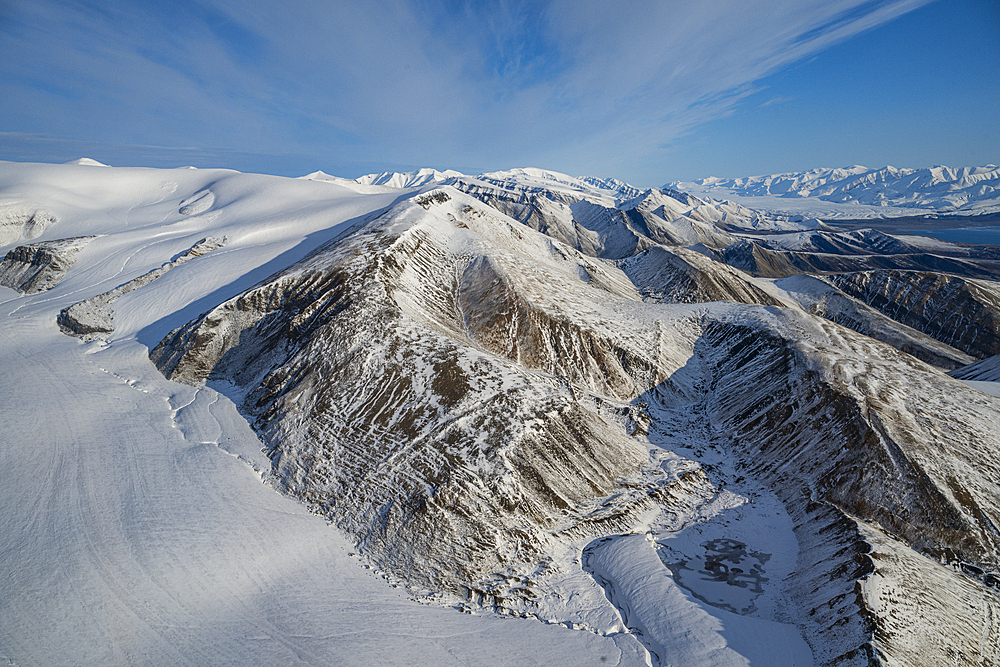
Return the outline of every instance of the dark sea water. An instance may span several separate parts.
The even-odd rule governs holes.
[[[935,238],[943,241],[976,244],[1000,245],[1000,227],[976,227],[952,229],[922,230],[906,230],[906,233]]]

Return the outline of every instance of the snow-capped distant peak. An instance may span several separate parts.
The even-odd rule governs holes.
[[[91,166],[100,167],[107,167],[108,165],[102,163],[96,160],[87,157],[84,157],[65,163],[71,165]]]
[[[364,185],[375,185],[399,188],[413,188],[435,183],[443,183],[451,179],[463,176],[461,172],[450,170],[440,171],[429,168],[424,168],[411,172],[384,172],[376,174],[367,174],[354,180],[358,183]]]
[[[789,212],[803,212],[801,206],[787,200],[821,201],[833,205],[830,217],[856,217],[912,215],[912,209],[934,213],[957,212],[973,214],[1000,211],[1000,168],[992,164],[979,167],[956,168],[943,166],[915,169],[887,166],[876,170],[859,165],[840,168],[820,168],[807,171],[729,179],[712,177],[688,182],[673,182],[666,186],[704,196],[733,198],[749,206]],[[841,212],[835,211],[838,205],[851,208]],[[763,198],[776,198],[768,202]]]
[[[644,191],[631,185],[626,182],[613,178],[582,177],[580,180],[589,185],[602,190],[606,190],[624,199],[630,199],[641,195]]]
[[[391,192],[398,189],[403,186],[383,185],[376,185],[364,183],[358,180],[334,176],[319,170],[303,176],[297,178],[300,180],[305,180],[341,186],[362,194],[374,194]]]
[[[507,189],[525,189],[546,190],[552,192],[561,192],[572,196],[608,202],[632,199],[642,194],[642,190],[622,181],[611,178],[577,177],[554,171],[535,168],[516,168],[508,170],[484,173],[475,178],[479,180]]]
[[[518,168],[481,174],[479,178],[499,181],[512,180],[521,182],[526,181],[539,181],[553,183],[559,183],[564,185],[579,186],[581,182],[580,179],[558,172],[530,167],[525,168]]]
[[[323,181],[337,179],[337,177],[332,176],[320,170],[316,171],[306,175],[298,178],[305,180],[316,180]]]

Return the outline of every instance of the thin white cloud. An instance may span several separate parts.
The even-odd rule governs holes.
[[[702,123],[729,113],[762,77],[924,4],[929,0],[752,0],[732,3],[648,0],[623,5],[580,0],[460,2],[386,0],[331,4],[314,0],[295,3],[261,0],[238,10],[226,2],[96,3],[36,0],[17,4],[0,24],[0,116],[9,120],[3,130],[57,134],[101,142],[200,146],[257,153],[361,153],[358,158],[400,163],[503,166],[533,163],[571,171],[600,171],[648,160],[668,142]]]
[[[617,117],[615,141],[631,134],[630,146],[639,154],[645,146],[657,147],[689,129],[728,112],[762,78],[790,64],[925,4],[927,0],[891,0],[879,3],[855,0],[775,0],[732,3],[702,2],[646,2],[633,4],[630,12],[621,12],[610,3],[588,3],[582,9],[572,0],[556,0],[549,9],[549,21],[574,63],[565,83],[579,103],[591,107],[590,120],[595,123],[587,151],[601,152],[602,120],[609,124]],[[609,91],[591,95],[591,91]]]
[[[777,95],[770,98],[764,102],[760,104],[760,108],[765,108],[794,100],[794,96]]]

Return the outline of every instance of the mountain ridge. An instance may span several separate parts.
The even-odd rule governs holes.
[[[837,204],[857,204],[881,208],[897,208],[938,213],[989,213],[1000,211],[1000,167],[990,164],[978,167],[955,167],[937,166],[917,169],[888,167],[876,169],[856,165],[844,168],[819,168],[806,171],[726,179],[712,177],[686,182],[675,181],[663,186],[715,196],[731,196],[752,198],[775,197],[779,200],[812,198]]]

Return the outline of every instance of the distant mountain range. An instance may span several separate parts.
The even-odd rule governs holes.
[[[909,217],[915,215],[979,215],[1000,213],[1000,167],[991,164],[977,167],[956,167],[939,166],[917,169],[886,167],[874,169],[858,165],[842,168],[819,168],[807,171],[728,179],[712,177],[689,181],[671,181],[660,189],[686,193],[699,199],[691,204],[719,208],[738,204],[754,211],[741,211],[740,217],[756,220],[749,227],[783,229],[789,221],[806,224],[791,225],[799,229],[816,227],[816,219],[875,218]],[[422,169],[411,172],[386,172],[359,177],[352,182],[367,187],[411,188],[471,179],[498,182],[513,179],[535,183],[540,187],[568,188],[578,192],[600,192],[627,199],[640,195],[643,190],[614,178],[572,177],[543,169],[525,168],[469,176],[453,170]],[[343,183],[349,180],[316,172],[303,178]]]
[[[659,217],[662,222],[654,224],[655,229],[669,224],[670,243],[690,244],[705,241],[722,230],[736,232],[766,232],[799,231],[819,228],[820,220],[808,216],[752,210],[736,202],[701,198],[668,187],[640,189],[615,178],[575,177],[548,170],[533,168],[517,168],[472,176],[449,170],[422,169],[410,172],[387,172],[365,175],[353,180],[336,177],[317,171],[301,178],[334,183],[366,194],[434,185],[447,185],[491,200],[490,205],[499,205],[504,212],[535,228],[562,229],[555,236],[576,235],[580,226],[599,235],[647,236],[657,242],[665,240],[654,238],[658,232],[653,229],[638,230],[618,214],[640,209]],[[629,230],[614,232],[603,228],[607,221],[597,222],[609,216],[621,218],[622,222],[611,226]],[[720,241],[732,242],[731,237]]]
[[[1000,167],[991,165],[956,168],[941,166],[918,169],[903,169],[890,166],[874,169],[857,165],[844,168],[820,168],[807,171],[731,179],[705,178],[690,182],[675,181],[664,186],[716,198],[735,198],[748,206],[759,202],[744,202],[742,198],[780,198],[784,200],[807,199],[839,204],[851,204],[877,208],[916,209],[920,212],[976,214],[1000,212]]]

